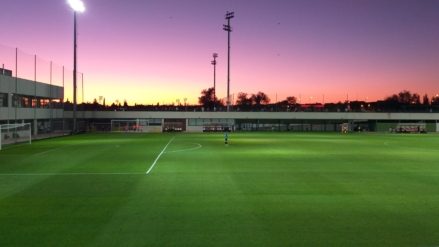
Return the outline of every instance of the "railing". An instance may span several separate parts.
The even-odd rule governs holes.
[[[60,86],[64,87],[64,99],[73,100],[73,70],[69,69],[64,66],[59,65],[51,61],[44,60],[36,55],[29,54],[17,48],[13,48],[0,44],[0,71],[7,75],[10,73],[12,77],[16,77],[33,81],[41,82],[52,85]],[[77,102],[83,102],[83,78],[82,73],[77,72]]]

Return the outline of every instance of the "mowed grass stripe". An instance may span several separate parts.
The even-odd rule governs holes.
[[[408,135],[313,133],[230,133],[229,146],[225,147],[222,133],[178,134],[166,149],[172,151],[191,149],[198,143],[202,148],[187,151],[163,153],[152,173],[147,176],[117,174],[78,176],[2,176],[0,180],[0,233],[0,246],[141,246],[200,245],[283,246],[438,246],[436,229],[439,229],[437,206],[439,191],[436,152],[421,150],[407,150],[384,146],[385,142],[416,148],[437,147],[437,135]],[[173,135],[168,134],[146,135],[102,134],[77,136],[71,139],[48,140],[47,148],[65,145],[69,140],[84,141],[89,143],[38,156],[33,166],[29,163],[32,157],[12,155],[31,154],[44,148],[31,146],[16,151],[0,152],[0,173],[36,173],[57,168],[62,172],[90,173],[145,172]],[[9,164],[3,164],[4,157]]]

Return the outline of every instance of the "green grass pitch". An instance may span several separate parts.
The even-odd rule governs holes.
[[[0,246],[216,246],[439,246],[439,135],[429,134],[287,133],[230,133],[229,146],[225,147],[223,133],[109,134],[89,134],[36,141],[32,143],[5,147],[0,152]]]

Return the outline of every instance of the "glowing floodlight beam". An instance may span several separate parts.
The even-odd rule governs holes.
[[[85,8],[83,2],[80,0],[68,0],[68,2],[71,8],[75,11],[84,12],[85,10]]]

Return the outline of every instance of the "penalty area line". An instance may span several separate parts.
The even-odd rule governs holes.
[[[69,145],[53,149],[39,153],[35,154],[34,156],[35,156],[51,152],[57,150],[69,147],[74,145],[78,145],[76,144],[71,144],[73,145]]]
[[[167,147],[172,141],[175,137],[175,135],[167,144],[161,152],[157,157],[154,162],[146,173],[146,174],[150,174],[149,173],[155,165],[158,160],[162,154],[163,154]]]

